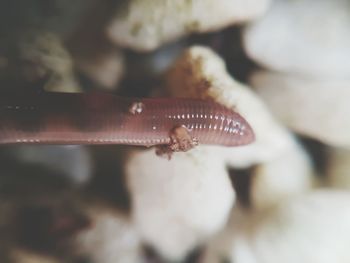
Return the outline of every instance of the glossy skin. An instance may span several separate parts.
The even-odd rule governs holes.
[[[181,126],[186,127],[192,137],[198,139],[199,144],[211,144],[229,146],[237,146],[251,143],[254,139],[254,134],[248,123],[237,113],[215,102],[194,99],[164,98],[150,98],[144,99],[124,98],[105,93],[85,93],[81,94],[65,93],[39,93],[41,94],[21,95],[0,95],[0,144],[26,143],[33,144],[120,144],[149,146],[171,144],[170,132],[174,127]]]

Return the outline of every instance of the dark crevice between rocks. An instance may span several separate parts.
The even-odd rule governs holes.
[[[329,157],[329,151],[327,145],[326,145],[319,141],[308,137],[300,136],[300,140],[311,159],[314,168],[316,172],[316,175],[320,176],[322,178],[326,177],[328,163]]]
[[[228,72],[237,80],[244,83],[247,83],[250,75],[252,72],[260,68],[259,65],[254,62],[245,54],[243,46],[242,37],[242,26],[235,25],[216,32],[204,34],[193,35],[189,37],[189,41],[190,45],[203,45],[207,46],[213,50],[221,56],[225,61]]]
[[[255,170],[257,166],[251,166],[251,167],[244,169],[229,169],[229,176],[231,180],[234,189],[236,193],[237,200],[238,202],[242,207],[249,208],[251,207],[251,197],[250,193],[251,189],[251,185],[253,181],[255,174]]]
[[[159,254],[152,246],[146,244],[143,246],[143,250],[145,261],[145,263],[169,263],[174,262],[165,259],[160,255]],[[202,256],[204,251],[204,247],[198,247],[194,249],[185,257],[185,259],[178,263],[201,263]]]
[[[90,146],[94,161],[94,171],[92,179],[87,187],[87,192],[90,197],[96,197],[105,201],[125,212],[129,212],[130,206],[129,194],[126,187],[122,165],[125,159],[121,150],[123,146],[106,145],[104,146]]]

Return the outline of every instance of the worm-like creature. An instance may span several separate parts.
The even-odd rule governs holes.
[[[172,130],[176,127],[184,127],[195,140],[202,144],[214,144],[228,146],[236,146],[251,143],[254,139],[254,134],[249,124],[237,113],[219,104],[209,101],[194,99],[166,98],[144,98],[140,99],[119,97],[108,93],[39,93],[30,95],[0,94],[0,144],[26,143],[31,144],[122,144],[147,146],[172,144]]]

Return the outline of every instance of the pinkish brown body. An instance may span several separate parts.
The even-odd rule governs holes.
[[[174,127],[181,126],[186,127],[193,138],[197,139],[200,144],[214,144],[228,146],[237,146],[251,143],[254,139],[254,134],[248,123],[237,113],[215,102],[194,99],[166,98],[149,98],[145,99],[125,98],[103,93],[85,93],[81,94],[63,93],[41,93],[29,95],[0,95],[0,144],[24,143],[39,144],[122,144],[147,146],[171,144],[170,132]]]

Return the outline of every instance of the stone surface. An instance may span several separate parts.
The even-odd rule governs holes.
[[[251,205],[255,210],[264,209],[282,203],[286,199],[299,195],[305,192],[310,191],[314,183],[313,171],[311,162],[309,157],[301,146],[296,143],[295,144],[283,152],[274,159],[260,164],[255,168],[250,188],[250,199]]]
[[[165,0],[132,0],[121,6],[113,19],[112,19],[107,31],[111,39],[119,45],[141,51],[149,51],[157,48],[164,43],[168,42],[185,35],[210,31],[214,31],[232,24],[253,19],[261,15],[267,8],[269,0],[250,0],[246,1],[238,0],[223,0],[215,1],[211,0],[195,1],[181,0],[177,1]]]
[[[279,120],[292,129],[297,132],[321,141],[322,142],[331,145],[350,148],[350,131],[350,105],[347,100],[350,95],[349,83],[349,79],[322,79],[318,80],[310,78],[262,71],[254,74],[251,79],[251,84],[266,103]]]
[[[78,51],[73,54],[75,63],[79,71],[81,72],[89,78],[96,84],[100,87],[109,90],[114,90],[118,88],[118,85],[123,76],[124,72],[124,57],[122,52],[119,48],[113,47],[106,43],[102,42],[103,40],[99,39],[102,41],[98,43],[93,43],[89,42],[89,45],[81,45]],[[80,44],[84,44],[81,41]]]
[[[348,204],[350,200],[350,194],[342,191],[328,191],[324,190],[311,193],[283,202],[273,209],[257,212],[235,211],[229,224],[209,247],[204,258],[203,262],[218,263],[224,259],[228,262],[243,263],[255,263],[259,262],[268,263],[282,262],[321,263],[335,262],[344,263],[349,262],[350,258],[348,247],[350,240],[350,210]]]
[[[326,76],[342,76],[347,77],[350,72],[350,41],[349,28],[350,24],[349,1],[345,0],[325,0],[317,1],[317,5],[313,0],[278,0],[273,2],[270,9],[264,17],[248,26],[244,32],[244,46],[247,53],[253,60],[270,69],[283,72],[305,74],[313,75],[321,77]]]
[[[193,249],[222,228],[225,224],[234,201],[235,197],[225,166],[218,153],[209,148],[199,147],[185,153],[181,152],[173,155],[171,161],[155,156],[155,149],[131,152],[125,167],[127,180],[132,202],[132,215],[137,229],[145,242],[157,250],[163,257],[173,260],[181,260]]]
[[[141,244],[139,236],[134,226],[129,218],[114,209],[106,207],[100,204],[96,207],[91,206],[88,212],[89,217],[91,221],[91,226],[86,230],[81,231],[75,238],[76,253],[88,258],[93,262],[114,263],[137,263],[142,262]]]
[[[17,61],[18,65],[13,71],[17,74],[17,78],[22,78],[25,83],[36,83],[45,80],[44,87],[42,87],[47,91],[64,92],[76,92],[81,90],[79,85],[75,78],[74,74],[72,58],[64,46],[61,39],[56,34],[49,32],[34,31],[32,32],[28,32],[22,35],[18,45],[18,54],[9,59],[12,60]],[[43,88],[41,87],[36,85],[36,89]]]
[[[291,73],[306,74],[320,77],[329,76],[348,77],[350,73],[350,37],[349,33],[350,21],[350,2],[346,0],[321,0],[316,3],[312,0],[278,0],[273,2],[271,8],[263,18],[254,22],[246,28],[243,35],[244,39],[244,46],[247,53],[253,60],[268,68],[273,70]]]

